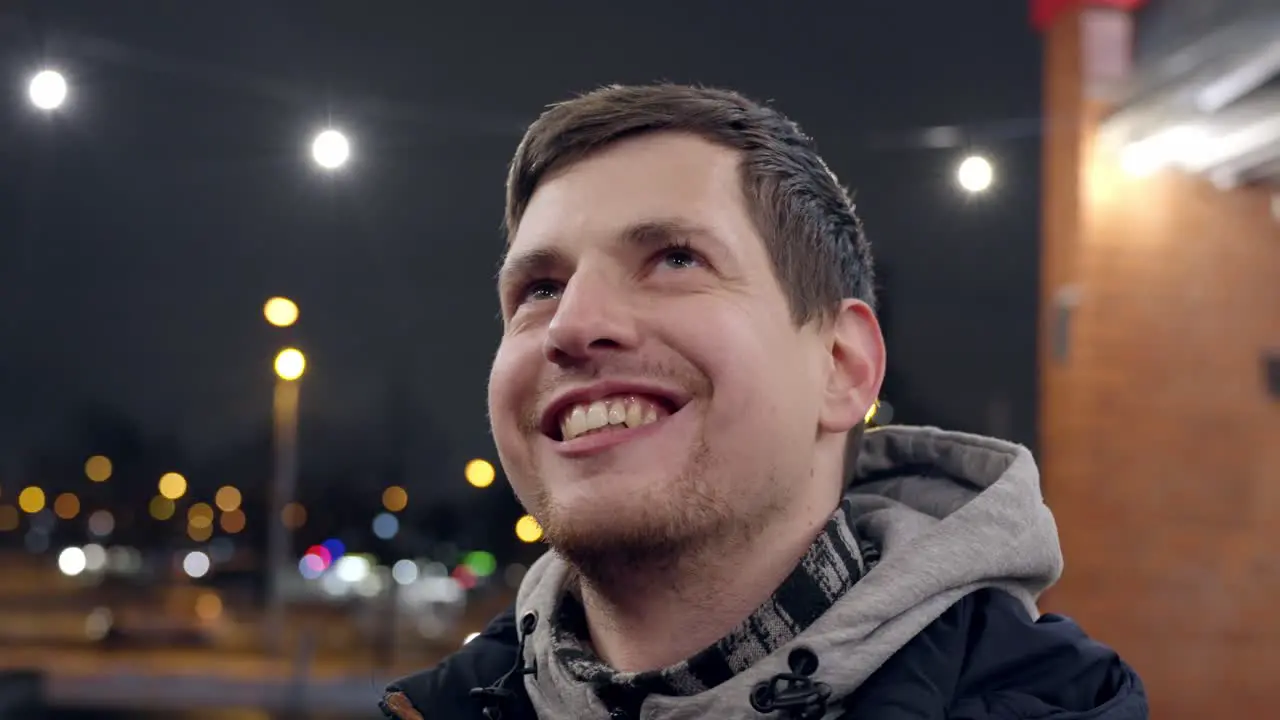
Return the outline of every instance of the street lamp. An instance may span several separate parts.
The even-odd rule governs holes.
[[[318,134],[312,144],[312,156],[316,163],[325,170],[335,170],[345,165],[350,156],[350,143],[344,134],[337,130],[329,129]]]
[[[968,157],[962,161],[957,170],[957,180],[963,190],[971,194],[985,192],[992,185],[994,173],[990,163],[986,158],[976,155]]]
[[[28,91],[31,102],[39,109],[47,111],[57,110],[65,101],[68,93],[67,81],[61,74],[53,70],[43,70],[32,77],[28,87]]]
[[[268,610],[266,618],[267,641],[270,649],[278,653],[283,650],[283,632],[285,609],[283,580],[290,566],[291,542],[291,529],[285,525],[284,510],[296,494],[297,474],[298,409],[300,382],[306,368],[306,359],[301,351],[290,347],[279,351],[274,362],[274,369],[277,376],[273,397],[273,429],[275,452],[275,471],[272,484],[271,507],[268,519]]]

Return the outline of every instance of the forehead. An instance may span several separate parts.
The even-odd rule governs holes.
[[[554,247],[561,252],[581,252],[591,245],[618,238],[630,227],[659,220],[703,227],[724,239],[756,240],[741,189],[738,152],[689,134],[657,133],[621,141],[547,176],[532,196],[508,249],[510,257]]]

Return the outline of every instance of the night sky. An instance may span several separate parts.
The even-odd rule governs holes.
[[[465,490],[460,468],[470,456],[494,457],[485,416],[485,381],[500,329],[492,281],[503,243],[500,227],[504,170],[524,127],[545,104],[604,83],[673,80],[726,86],[775,103],[810,133],[842,181],[853,189],[884,272],[891,380],[886,392],[901,420],[996,432],[1033,443],[1039,174],[1040,46],[1021,0],[861,0],[853,2],[646,2],[457,3],[246,0],[0,0],[0,452],[14,456],[57,439],[87,406],[107,407],[153,434],[174,436],[195,458],[212,456],[261,434],[269,418],[272,355],[287,343],[309,355],[303,390],[304,455],[313,463],[378,442],[396,429],[434,454],[418,484]],[[34,110],[25,96],[29,75],[47,64],[65,73],[71,86],[68,104],[52,116]],[[958,192],[953,173],[970,143],[993,159],[998,184],[977,200]],[[335,175],[318,171],[308,155],[312,135],[331,124],[352,138],[352,162]],[[302,308],[299,326],[283,332],[264,323],[261,306],[272,294],[293,297]]]

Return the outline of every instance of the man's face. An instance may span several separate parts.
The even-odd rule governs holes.
[[[741,188],[737,153],[692,136],[668,133],[643,136],[616,144],[549,176],[536,190],[512,240],[499,282],[505,329],[489,378],[489,411],[498,453],[517,496],[543,526],[551,543],[571,559],[683,552],[721,538],[755,534],[786,509],[810,475],[824,390],[832,363],[830,340],[817,323],[796,328],[762,241],[749,216]]]

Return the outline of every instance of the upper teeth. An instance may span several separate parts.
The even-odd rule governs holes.
[[[569,440],[586,433],[612,425],[624,425],[634,427],[655,422],[659,419],[659,409],[652,401],[632,396],[615,396],[572,406],[563,413],[561,419],[561,432],[564,440]]]

